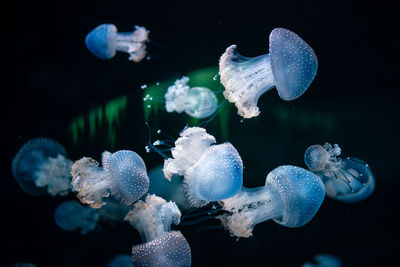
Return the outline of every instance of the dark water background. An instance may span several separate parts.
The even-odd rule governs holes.
[[[220,56],[228,45],[237,44],[239,52],[250,57],[267,53],[269,32],[276,27],[284,27],[296,32],[314,48],[319,60],[318,74],[308,91],[297,101],[283,102],[273,90],[259,100],[260,116],[241,123],[235,109],[231,110],[228,140],[237,148],[244,161],[244,185],[249,186],[262,186],[268,172],[279,165],[290,164],[304,167],[303,154],[308,145],[330,142],[340,144],[346,154],[359,157],[369,163],[376,179],[376,191],[367,200],[354,204],[343,204],[327,198],[313,220],[303,228],[289,229],[269,221],[255,226],[253,237],[237,241],[222,230],[193,232],[193,228],[180,228],[190,244],[192,252],[192,266],[298,266],[318,253],[329,253],[341,258],[345,266],[399,266],[398,223],[399,158],[398,64],[399,30],[395,27],[399,12],[398,6],[380,1],[365,1],[361,2],[313,1],[306,2],[266,1],[256,4],[246,1],[240,4],[216,2],[189,1],[179,4],[169,2],[137,1],[20,1],[4,6],[3,11],[12,15],[3,26],[6,48],[3,52],[4,82],[2,92],[7,94],[2,98],[4,157],[2,161],[0,196],[1,200],[0,265],[22,260],[42,266],[102,266],[117,253],[129,253],[132,246],[141,242],[137,231],[125,223],[102,227],[100,231],[83,235],[61,231],[54,223],[53,210],[64,198],[30,197],[22,191],[12,177],[10,167],[13,156],[24,142],[35,137],[49,137],[65,145],[71,159],[89,156],[99,159],[101,152],[107,149],[128,149],[136,151],[143,157],[149,169],[161,163],[161,158],[144,153],[146,134],[141,103],[140,85],[183,75],[194,69],[216,65]],[[167,50],[154,48],[150,53],[152,59],[138,64],[127,61],[127,54],[120,54],[108,61],[101,61],[90,54],[84,45],[85,34],[100,23],[114,23],[122,31],[130,31],[133,25],[143,25],[151,31],[150,38],[167,46]],[[75,117],[124,93],[130,95],[127,112],[118,133],[115,147],[111,148],[101,142],[81,142],[79,147],[73,145],[67,131],[68,124]],[[161,125],[169,133],[176,137],[187,121],[184,115],[161,113]],[[322,115],[323,122],[314,119]]]

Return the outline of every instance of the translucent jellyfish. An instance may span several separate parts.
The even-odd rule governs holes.
[[[133,266],[132,262],[132,258],[130,255],[120,254],[111,259],[107,265],[107,267],[131,267]]]
[[[341,149],[337,144],[332,145],[326,142],[324,146],[317,145],[310,146],[305,152],[304,159],[306,164],[309,169],[320,177],[325,185],[326,194],[330,197],[343,202],[356,202],[364,199],[371,195],[375,187],[375,181],[374,176],[367,163],[359,159],[347,157],[343,158],[341,156]]]
[[[189,77],[183,77],[175,81],[174,85],[169,86],[166,94],[165,95],[165,104],[167,112],[176,112],[180,113],[184,111],[186,113],[190,116],[201,119],[211,116],[217,109],[218,105],[217,99],[215,95],[210,89],[203,87],[194,87],[190,88],[187,84],[189,81]]]
[[[259,115],[259,110],[257,103],[260,96],[275,86],[280,97],[287,101],[293,100],[301,96],[308,88],[315,76],[318,66],[317,58],[312,48],[296,34],[286,29],[280,28],[275,28],[271,33],[269,37],[269,54],[267,54],[252,58],[248,58],[241,55],[236,51],[236,45],[231,45],[220,58],[219,69],[220,81],[225,86],[224,96],[229,102],[234,103],[238,109],[238,114],[245,118],[251,118]]]
[[[56,141],[46,138],[37,138],[26,142],[20,149],[14,158],[12,164],[12,172],[14,177],[24,191],[31,195],[40,195],[46,192],[53,196],[60,195],[62,196],[67,195],[71,188],[71,178],[70,171],[73,162],[66,158],[67,154],[64,147]]]
[[[86,234],[88,232],[92,230],[96,227],[99,217],[98,211],[87,206],[82,206],[78,201],[70,200],[62,203],[56,208],[54,215],[55,221],[57,225],[61,228],[66,231],[73,231],[79,229],[82,234]]]
[[[98,210],[100,218],[100,220],[105,221],[109,221],[116,222],[123,221],[124,218],[128,212],[129,212],[130,208],[129,206],[121,205],[119,201],[109,198],[104,200],[105,204],[99,209]]]
[[[166,178],[170,181],[173,175],[179,175],[184,177],[183,183],[185,195],[189,203],[193,207],[201,207],[212,201],[216,201],[228,198],[238,193],[242,185],[243,179],[243,164],[239,154],[232,144],[226,143],[215,145],[216,141],[214,137],[207,133],[205,129],[198,127],[187,127],[180,133],[180,137],[175,141],[175,147],[171,149],[172,158],[166,158],[163,171]],[[157,141],[152,145],[158,145],[161,141]],[[159,151],[154,146],[150,145],[155,151]]]
[[[326,254],[317,254],[313,259],[314,263],[310,262],[308,262],[304,263],[301,267],[341,267],[342,265],[342,263],[340,259],[332,255]]]
[[[189,245],[180,231],[171,231],[171,224],[179,224],[181,213],[175,203],[171,202],[167,202],[163,199],[154,195],[148,195],[144,202],[140,200],[133,205],[133,209],[128,213],[125,219],[127,221],[140,232],[143,243],[138,245],[133,246],[132,250],[133,266],[190,266],[191,262],[191,253]]]
[[[85,43],[90,52],[99,58],[104,59],[109,59],[115,56],[116,52],[119,51],[124,52],[129,54],[129,60],[136,62],[141,61],[146,55],[146,42],[148,39],[149,32],[144,27],[134,26],[135,30],[132,32],[117,32],[117,27],[112,24],[101,24],[94,29],[86,36]]]
[[[324,199],[325,193],[324,186],[318,176],[302,168],[288,165],[276,168],[267,175],[265,187],[250,188],[242,187],[241,191],[231,198],[220,201],[223,210],[231,212],[217,217],[232,236],[250,238],[254,226],[261,222],[271,219],[284,226],[293,228],[302,226],[309,222],[314,216],[318,210]]]
[[[141,157],[135,152],[127,150],[121,150],[114,153],[105,151],[102,155],[102,161],[103,167],[99,167],[97,162],[93,158],[84,157],[74,163],[71,169],[73,191],[78,192],[77,196],[83,204],[88,204],[93,208],[99,208],[105,204],[102,200],[103,197],[107,197],[111,194],[116,199],[123,205],[130,205],[139,199],[148,191],[149,185],[149,179],[146,172],[146,167]]]
[[[171,182],[165,179],[163,171],[163,165],[159,165],[149,171],[148,174],[150,181],[150,185],[148,193],[150,194],[154,194],[168,201],[171,201],[177,204],[178,207],[182,212],[191,208],[185,196],[182,184],[183,184],[183,179],[181,176],[175,175],[171,178]]]

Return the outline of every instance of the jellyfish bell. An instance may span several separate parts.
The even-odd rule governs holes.
[[[99,216],[98,211],[87,206],[83,206],[78,202],[73,200],[69,200],[62,203],[57,207],[54,213],[54,218],[57,225],[61,228],[66,231],[72,231],[80,229],[81,234],[85,234],[92,230],[96,227]]]
[[[239,193],[228,199],[221,200],[220,202],[222,209],[231,212],[217,217],[233,237],[251,237],[254,226],[259,223],[267,220],[272,219],[277,223],[290,228],[300,227],[308,223],[314,216],[318,210],[324,199],[325,193],[324,187],[319,177],[311,172],[296,166],[285,165],[276,168],[267,175],[265,187],[247,188],[243,187]]]
[[[308,89],[316,74],[318,66],[318,60],[312,48],[296,34],[286,29],[280,28],[275,28],[271,33],[269,37],[269,43],[270,49],[268,54],[252,58],[248,58],[241,55],[236,51],[236,45],[229,46],[221,57],[219,63],[219,70],[220,80],[225,88],[224,95],[229,102],[234,103],[238,109],[238,114],[245,118],[251,118],[259,115],[259,110],[257,103],[260,96],[271,89],[275,86],[279,95],[283,100],[290,101],[298,98]]]
[[[314,262],[307,262],[301,265],[301,267],[340,267],[342,266],[342,262],[338,257],[328,254],[318,254],[314,256],[313,259]]]
[[[327,143],[323,146],[319,145],[313,145],[306,150],[304,158],[306,164],[309,169],[320,177],[325,186],[326,194],[330,197],[343,202],[358,202],[370,196],[374,190],[375,186],[375,181],[374,176],[368,164],[361,160],[356,158],[347,157],[343,158],[341,156],[341,149],[337,144],[333,145]]]
[[[133,209],[129,212],[125,218],[134,228],[138,230],[142,238],[143,243],[133,246],[132,251],[133,266],[190,266],[191,262],[191,253],[189,245],[180,231],[171,231],[171,224],[179,224],[181,213],[175,203],[171,201],[167,202],[163,199],[154,195],[148,195],[144,201],[140,200],[133,205]]]
[[[20,149],[14,158],[12,164],[12,172],[15,179],[23,190],[30,195],[41,195],[47,192],[49,194],[53,196],[59,195],[64,196],[71,190],[71,177],[70,172],[72,161],[66,158],[67,154],[65,149],[62,145],[55,141],[47,138],[36,138],[25,143]]]
[[[133,32],[118,32],[117,27],[113,24],[101,24],[94,29],[86,36],[85,43],[90,52],[101,59],[109,59],[115,56],[116,52],[119,51],[124,52],[129,54],[129,60],[136,62],[141,61],[146,55],[146,42],[148,39],[148,32],[145,27],[135,26]]]
[[[140,156],[135,152],[127,150],[121,150],[114,153],[103,151],[102,158],[103,167],[99,167],[97,162],[90,158],[85,157],[75,162],[71,169],[73,190],[78,192],[77,196],[83,204],[88,204],[93,208],[99,208],[106,203],[101,199],[111,195],[123,205],[130,205],[136,201],[148,191],[149,183],[149,179],[147,175],[145,164]]]

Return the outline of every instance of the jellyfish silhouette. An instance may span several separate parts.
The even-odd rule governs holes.
[[[102,160],[103,168],[99,167],[97,162],[93,159],[85,157],[75,162],[71,169],[73,190],[78,192],[77,196],[83,204],[88,204],[93,208],[99,208],[105,204],[101,199],[110,195],[124,205],[130,205],[136,201],[148,191],[149,183],[149,179],[146,172],[146,167],[141,157],[135,152],[127,150],[121,150],[114,153],[105,151],[102,155]]]
[[[305,151],[304,160],[309,170],[313,172],[319,176],[325,185],[326,194],[330,197],[343,202],[357,202],[363,200],[371,195],[375,188],[375,181],[374,176],[371,171],[368,164],[361,160],[356,158],[346,157],[341,157],[341,148],[336,144],[332,145],[326,142],[324,146],[318,145],[311,146]]]
[[[314,262],[307,262],[301,265],[301,267],[341,267],[342,265],[342,263],[340,259],[332,255],[326,254],[318,254],[312,258]]]
[[[67,154],[64,147],[56,141],[46,138],[37,138],[26,142],[20,149],[14,158],[12,164],[12,172],[15,179],[23,190],[30,195],[43,195],[47,190],[47,193],[53,196],[59,195],[62,196],[67,195],[71,188],[71,177],[70,172],[72,164],[72,161],[66,158]]]
[[[219,67],[220,81],[225,86],[224,96],[229,102],[234,103],[238,109],[238,114],[245,118],[251,118],[259,115],[259,110],[257,103],[260,96],[275,86],[280,97],[287,101],[293,100],[301,96],[308,88],[315,76],[318,66],[317,58],[312,48],[296,34],[286,29],[280,28],[275,28],[271,33],[269,37],[269,54],[262,55],[254,58],[248,58],[241,55],[236,51],[236,45],[231,45],[220,58]]]
[[[57,207],[54,213],[54,218],[57,225],[61,228],[66,231],[72,231],[80,229],[81,234],[85,234],[95,228],[97,224],[99,217],[98,211],[88,206],[82,206],[78,201],[70,200],[62,203]]]
[[[164,144],[158,140],[152,144],[149,143],[147,150],[152,149],[165,157],[163,172],[166,178],[170,181],[173,175],[179,175],[184,177],[183,182],[185,195],[191,207],[201,207],[212,201],[216,201],[228,198],[238,193],[242,185],[243,179],[243,164],[239,154],[232,144],[226,143],[215,145],[216,141],[214,137],[207,133],[205,129],[198,127],[187,127],[180,133],[180,137],[176,140],[175,145],[171,150],[172,158],[168,158],[154,146]]]
[[[250,188],[242,187],[240,192],[231,198],[220,201],[222,209],[230,212],[217,217],[232,236],[250,238],[253,229],[256,224],[271,219],[284,226],[293,228],[302,226],[308,223],[315,215],[323,201],[325,194],[324,186],[319,177],[311,172],[296,166],[285,165],[276,168],[267,175],[265,187]]]
[[[120,254],[114,257],[108,262],[107,267],[131,267],[133,266],[132,261],[132,257],[129,255],[124,254]]]
[[[129,54],[129,60],[136,62],[141,61],[146,55],[146,42],[148,39],[148,31],[143,27],[135,26],[135,30],[132,32],[118,32],[116,26],[112,24],[101,24],[94,29],[86,36],[85,43],[90,52],[101,59],[109,59],[115,56],[116,52],[119,51],[124,52]]]
[[[143,243],[138,245],[133,246],[132,250],[133,266],[172,266],[176,267],[183,266],[190,266],[191,262],[191,253],[189,245],[180,231],[171,231],[171,224],[179,224],[181,213],[175,203],[171,202],[167,202],[163,199],[154,195],[148,195],[144,202],[140,200],[133,205],[133,208],[124,219],[140,232]]]

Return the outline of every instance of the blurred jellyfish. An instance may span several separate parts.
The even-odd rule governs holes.
[[[269,37],[270,47],[269,54],[267,54],[252,58],[248,58],[241,55],[236,51],[236,45],[231,45],[220,58],[219,69],[220,79],[225,88],[224,95],[229,102],[234,103],[238,109],[238,114],[245,118],[251,118],[259,115],[259,110],[257,103],[260,96],[275,86],[280,97],[287,101],[293,100],[301,96],[307,89],[316,75],[318,64],[317,58],[312,48],[296,34],[286,29],[280,28],[275,28],[271,33]]]
[[[343,202],[356,202],[364,199],[371,195],[375,187],[375,181],[374,176],[367,163],[359,159],[347,157],[345,158],[341,158],[341,148],[336,144],[332,145],[326,142],[324,146],[318,145],[310,146],[305,152],[304,159],[307,167],[321,178],[325,186],[326,194],[330,197]]]
[[[131,207],[120,204],[120,202],[111,198],[104,200],[105,204],[99,209],[98,210],[100,218],[100,220],[112,222],[116,222],[123,221],[124,218],[129,211]]]
[[[167,112],[176,112],[180,113],[185,111],[189,116],[201,119],[211,116],[216,110],[218,106],[218,102],[216,97],[214,93],[209,89],[204,87],[194,87],[190,88],[187,84],[189,81],[189,77],[183,77],[175,81],[174,85],[169,86],[166,94],[165,95],[165,104]]]
[[[121,255],[118,255],[113,258],[108,262],[107,267],[131,267],[133,266],[132,261],[132,257],[129,255],[123,254],[119,254]]]
[[[70,171],[73,162],[66,158],[67,154],[64,147],[56,141],[46,138],[37,138],[26,142],[20,149],[14,158],[12,164],[12,172],[14,177],[24,191],[30,195],[40,195],[46,192],[53,196],[59,195],[62,196],[67,195],[71,188],[71,178]]]
[[[341,267],[342,265],[342,263],[340,259],[332,255],[326,254],[316,254],[318,255],[314,256],[313,261],[316,263],[308,262],[307,262],[300,266],[302,267]]]
[[[181,213],[175,203],[171,202],[167,202],[163,199],[154,195],[148,195],[144,202],[140,200],[133,205],[133,208],[124,219],[140,232],[143,243],[138,245],[133,246],[132,251],[133,265],[136,266],[190,266],[191,262],[191,253],[189,245],[180,231],[171,231],[171,224],[179,224]]]
[[[77,196],[83,204],[88,204],[93,208],[99,208],[105,204],[102,200],[103,197],[107,197],[111,194],[116,199],[123,205],[130,205],[143,196],[148,191],[149,183],[149,179],[146,172],[146,167],[141,157],[135,152],[127,150],[121,150],[114,153],[105,151],[102,155],[102,161],[103,167],[99,167],[97,162],[93,158],[84,157],[74,163],[71,169],[73,190],[78,192]]]
[[[95,228],[97,224],[99,217],[98,211],[88,206],[83,206],[78,202],[73,200],[69,200],[62,203],[56,208],[54,215],[55,221],[57,225],[61,228],[66,231],[72,231],[80,229],[81,234],[85,234]]]
[[[165,179],[163,171],[163,165],[159,165],[149,171],[148,174],[150,181],[150,185],[148,193],[157,195],[168,201],[171,201],[175,203],[182,212],[191,208],[187,200],[186,200],[182,184],[183,184],[183,178],[177,175],[175,175],[171,178],[171,182]]]
[[[242,187],[241,191],[231,198],[220,201],[223,210],[229,211],[230,213],[218,216],[225,228],[230,231],[230,235],[238,237],[250,237],[254,226],[261,222],[271,219],[284,226],[293,228],[302,226],[309,222],[315,215],[323,201],[325,194],[324,186],[320,179],[314,174],[302,168],[294,166],[287,165],[276,168],[267,175],[265,187],[250,188]]]
[[[239,154],[232,144],[226,143],[215,145],[216,141],[214,137],[207,133],[205,129],[198,127],[187,127],[180,133],[180,137],[175,141],[175,147],[171,149],[172,158],[168,158],[154,146],[163,144],[160,140],[148,145],[147,150],[152,149],[165,157],[163,172],[166,178],[170,181],[173,175],[179,175],[184,177],[183,183],[185,195],[191,207],[201,207],[212,201],[216,201],[228,198],[238,193],[242,185],[243,179],[243,164]]]
[[[101,24],[94,29],[86,36],[85,43],[90,52],[101,59],[109,59],[115,56],[116,52],[119,51],[124,52],[129,54],[129,60],[136,62],[141,61],[146,55],[146,42],[148,39],[149,32],[144,27],[134,26],[135,30],[132,32],[117,32],[117,27],[112,24]]]

